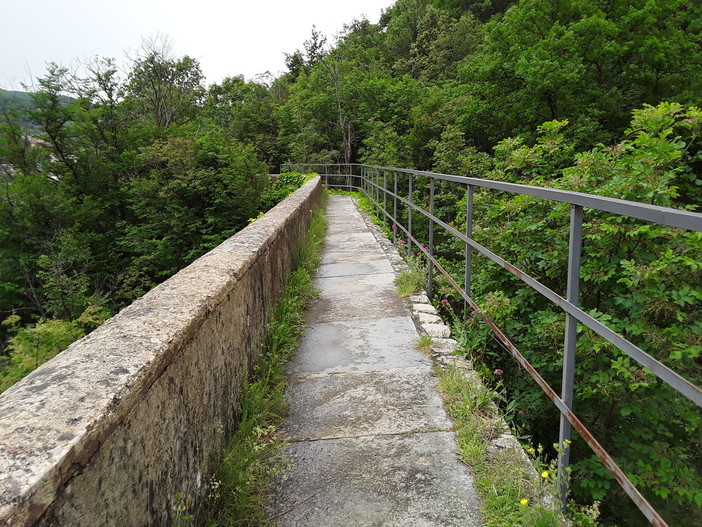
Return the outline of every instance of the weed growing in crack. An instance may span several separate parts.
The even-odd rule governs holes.
[[[433,343],[433,337],[427,333],[422,333],[415,344],[415,348],[427,354],[431,352],[431,347]]]
[[[401,272],[396,276],[395,283],[398,295],[403,298],[406,298],[419,293],[426,287],[426,276],[418,270],[410,268],[410,270]]]

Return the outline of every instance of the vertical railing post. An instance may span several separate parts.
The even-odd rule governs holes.
[[[384,220],[384,224],[386,227],[388,222],[387,215],[387,171],[383,169],[383,208]]]
[[[472,238],[473,224],[473,203],[474,189],[473,185],[467,185],[466,194],[466,216],[465,233],[467,238]],[[465,272],[464,289],[467,297],[471,297],[471,278],[472,256],[472,248],[467,242],[465,245]],[[464,304],[464,308],[467,312],[469,308],[469,303],[465,300]]]
[[[393,230],[393,243],[397,246],[397,232],[398,228],[397,226],[398,222],[397,215],[397,172],[393,170],[393,219],[394,217],[393,223],[395,226]]]
[[[366,189],[368,194],[368,198],[370,199],[372,195],[373,188],[371,184],[371,171],[372,170],[367,167],[365,169],[365,177]]]
[[[408,188],[409,186],[408,195],[408,199],[409,203],[408,208],[408,232],[409,234],[407,242],[407,246],[408,256],[412,255],[412,242],[411,238],[412,234],[412,214],[413,210],[411,204],[412,206],[413,186],[413,174],[409,174]]]
[[[371,169],[367,167],[366,170],[366,177],[367,187],[369,195],[368,197],[370,198],[373,196],[373,192],[374,190],[372,184],[372,169]]]
[[[381,214],[380,192],[380,171],[376,169],[376,177],[377,181],[376,190],[376,197],[377,213],[377,217],[380,218]]]
[[[434,252],[434,221],[429,217],[429,230],[428,251],[430,256],[428,264],[427,296],[431,302],[433,295],[433,277],[434,265],[432,259]],[[435,186],[433,177],[430,177],[430,213],[432,217],[434,214],[434,194]]]
[[[370,197],[370,193],[371,189],[370,182],[368,178],[368,167],[363,167],[363,188],[364,188],[366,192],[365,193],[366,196]]]
[[[578,305],[579,291],[582,238],[583,206],[577,205],[572,205],[571,210],[567,288],[567,301],[576,306]],[[577,330],[577,319],[567,312],[566,321],[562,378],[562,388],[561,399],[568,408],[572,410]],[[559,436],[558,479],[561,501],[565,509],[569,488],[569,475],[568,471],[570,450],[571,426],[565,415],[561,412]]]

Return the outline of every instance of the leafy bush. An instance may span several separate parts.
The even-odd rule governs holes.
[[[104,322],[111,315],[104,309],[97,306],[89,306],[77,319],[69,321],[56,319],[50,320],[42,320],[32,325],[20,327],[21,320],[19,316],[13,315],[3,321],[2,325],[10,328],[15,334],[9,341],[7,349],[9,356],[5,363],[0,363],[0,393],[4,391],[19,380],[66,348],[77,339],[81,338]]]
[[[284,199],[294,191],[301,187],[305,180],[305,175],[298,173],[284,173],[279,175],[273,184],[271,184],[262,196],[262,210],[268,210]]]
[[[697,385],[702,385],[702,234],[586,210],[585,219],[580,303],[583,309]],[[575,411],[664,517],[675,517],[681,526],[701,523],[702,477],[696,452],[702,449],[701,419],[698,409],[640,365],[588,329],[580,327],[576,365]],[[562,170],[558,168],[573,152],[565,137],[566,123],[546,123],[533,147],[517,139],[507,139],[498,145],[492,178],[586,192],[693,210],[702,202],[702,181],[698,176],[702,114],[698,108],[666,103],[635,111],[627,139],[611,147],[601,145],[575,157],[575,164]],[[475,195],[475,239],[558,292],[564,293],[566,281],[569,207],[534,198],[482,190]],[[473,268],[473,295],[484,311],[508,333],[524,355],[556,390],[560,385],[565,318],[562,311],[490,261],[476,256]],[[503,369],[505,385],[523,414],[516,417],[520,427],[533,434],[536,443],[552,444],[557,433],[558,412],[511,356],[496,343],[483,323],[468,316],[463,342],[466,352],[482,362],[484,370]],[[639,515],[594,454],[579,438],[573,439],[573,495],[582,502],[602,500],[603,515],[611,521],[630,522]],[[441,255],[453,272],[460,277],[462,244],[448,241]],[[456,227],[462,226],[464,202],[458,203]],[[439,295],[451,296],[448,284],[439,282]]]

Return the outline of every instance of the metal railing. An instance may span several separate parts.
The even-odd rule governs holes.
[[[537,383],[560,411],[558,478],[564,505],[568,492],[569,447],[572,426],[576,429],[653,526],[668,525],[633,484],[622,470],[572,411],[577,328],[578,323],[586,326],[635,360],[696,405],[702,406],[702,390],[625,338],[579,308],[580,263],[583,232],[583,208],[588,208],[702,233],[702,214],[681,210],[577,192],[451,175],[397,168],[356,164],[288,164],[281,167],[291,171],[319,173],[327,186],[362,192],[372,201],[378,214],[405,233],[410,254],[412,242],[426,256],[428,263],[427,294],[432,297],[434,271],[438,270],[464,300],[486,323],[500,342]],[[475,188],[482,188],[541,198],[571,205],[570,223],[567,290],[565,299],[537,280],[477,242],[473,238],[473,200]],[[471,262],[474,249],[496,263],[564,310],[566,315],[561,396],[557,394],[525,358],[502,330],[495,325],[479,308],[471,297]],[[461,232],[435,215],[435,181],[448,181],[464,186],[466,195],[466,214],[465,231]],[[444,269],[434,254],[434,230],[435,224],[465,244],[464,288]],[[429,179],[429,211],[413,202],[413,187],[417,177]],[[428,218],[428,242],[425,246],[413,236],[413,212]],[[406,207],[407,225],[403,225],[398,218],[398,202]],[[398,180],[401,176],[406,178],[407,196],[398,195]],[[391,199],[392,211],[387,207]]]

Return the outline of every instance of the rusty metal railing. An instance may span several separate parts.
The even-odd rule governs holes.
[[[573,426],[591,448],[652,525],[663,526],[667,524],[590,432],[572,411],[577,328],[577,324],[583,324],[628,355],[696,405],[702,406],[702,390],[631,342],[579,308],[579,287],[584,207],[702,233],[702,214],[681,210],[583,193],[490,180],[397,168],[356,164],[288,164],[281,167],[281,171],[315,172],[322,176],[325,186],[363,192],[372,202],[378,215],[405,233],[410,253],[412,243],[427,257],[428,267],[427,294],[433,297],[433,277],[436,270],[442,274],[465,302],[466,306],[471,306],[489,327],[499,341],[531,376],[560,411],[558,479],[564,505],[568,492],[569,443]],[[536,197],[571,205],[567,286],[566,298],[561,296],[537,280],[472,239],[473,219],[473,196],[476,187]],[[566,319],[561,395],[556,393],[518,350],[505,333],[482,312],[471,297],[471,263],[474,250],[489,258],[565,311]],[[466,187],[466,216],[465,231],[461,232],[435,215],[435,184],[436,180],[449,181]],[[465,280],[462,288],[444,268],[434,255],[434,228],[435,224],[465,244]],[[414,180],[418,177],[429,178],[429,211],[413,202]],[[413,236],[413,211],[428,219],[428,242],[425,246]],[[407,177],[408,196],[398,195],[398,177]],[[407,212],[407,225],[402,224],[398,217],[398,203],[404,204]],[[392,211],[387,205],[392,200]]]

